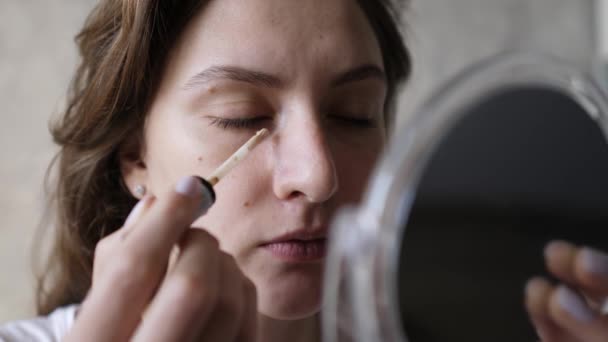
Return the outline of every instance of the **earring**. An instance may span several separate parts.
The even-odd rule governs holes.
[[[145,186],[140,184],[136,186],[134,191],[137,196],[141,198],[142,197],[146,194],[146,188]]]

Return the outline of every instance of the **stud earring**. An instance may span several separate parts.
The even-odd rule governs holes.
[[[142,197],[146,194],[146,187],[143,185],[137,185],[134,191],[137,196],[141,198]]]

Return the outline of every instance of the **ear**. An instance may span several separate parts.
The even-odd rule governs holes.
[[[144,157],[145,155],[142,140],[139,136],[135,135],[127,139],[120,147],[118,153],[118,159],[122,178],[124,183],[133,197],[141,199],[141,194],[136,193],[135,189],[139,186],[143,186],[149,189],[148,182],[148,172]]]

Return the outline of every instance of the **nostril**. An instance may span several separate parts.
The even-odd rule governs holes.
[[[304,193],[300,191],[293,191],[288,195],[287,199],[291,200],[294,199],[305,197],[306,197]]]
[[[312,203],[322,203],[332,197],[337,190],[337,172],[335,165],[334,156],[323,131],[316,120],[303,121],[294,119],[282,129],[280,142],[275,148],[273,171],[273,188],[277,197],[284,200],[291,199],[302,199]]]

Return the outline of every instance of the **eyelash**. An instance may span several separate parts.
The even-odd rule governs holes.
[[[268,119],[264,117],[255,117],[253,118],[236,118],[232,119],[224,118],[212,118],[211,124],[223,129],[244,129],[257,127],[263,121]]]
[[[372,128],[377,126],[375,120],[371,119],[361,118],[357,118],[346,116],[332,116],[333,119],[338,121],[343,122],[353,127],[360,128]]]
[[[235,118],[233,119],[214,117],[210,124],[223,129],[249,129],[258,127],[263,121],[269,119],[265,117],[243,118]],[[340,122],[345,123],[354,128],[371,128],[376,127],[376,123],[373,119],[356,118],[345,116],[331,116],[331,118]]]

